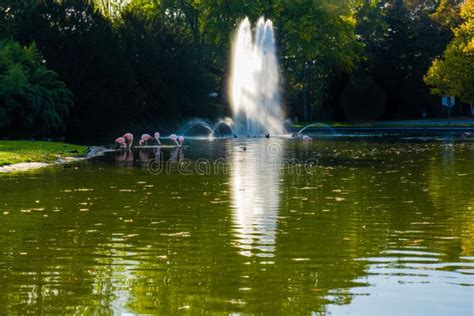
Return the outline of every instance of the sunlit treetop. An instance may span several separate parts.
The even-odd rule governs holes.
[[[120,13],[123,8],[131,2],[131,0],[91,0],[91,2],[94,2],[97,7],[102,11],[105,16],[111,17],[115,17]]]
[[[464,1],[462,0],[441,0],[436,10],[432,15],[433,19],[442,25],[446,27],[453,28],[457,26],[461,22],[460,11],[460,7]]]
[[[434,93],[441,95],[452,95],[460,98],[464,102],[474,104],[474,91],[472,88],[472,82],[474,82],[474,70],[472,66],[474,63],[474,0],[465,0],[460,8],[458,14],[460,21],[459,26],[453,28],[454,38],[445,51],[443,57],[434,61],[425,78],[426,83],[431,86]]]

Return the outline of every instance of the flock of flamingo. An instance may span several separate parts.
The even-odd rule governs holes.
[[[127,133],[120,137],[115,140],[115,144],[121,148],[130,149],[132,148],[134,139],[134,135],[131,133]],[[160,138],[160,133],[156,132],[153,137],[148,134],[143,134],[139,141],[139,146],[147,146],[149,141],[157,140],[156,141],[158,145],[162,145]],[[184,143],[184,137],[179,135],[179,137],[175,134],[170,134],[169,139],[175,143],[177,147],[182,147]]]
[[[133,133],[127,133],[120,137],[115,140],[115,144],[119,147],[125,149],[131,149],[133,145],[134,137]],[[155,132],[153,137],[149,134],[145,134],[141,135],[139,142],[139,146],[147,146],[149,141],[156,141],[158,146],[161,146],[162,144],[160,140],[160,132]],[[179,135],[179,137],[175,134],[170,134],[169,139],[174,142],[177,147],[182,147],[184,143],[184,137]],[[305,142],[310,142],[314,140],[311,137],[303,134],[302,140]],[[292,137],[296,137],[295,133]]]

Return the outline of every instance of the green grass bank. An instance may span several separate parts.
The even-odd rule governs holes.
[[[87,152],[87,146],[74,145],[58,142],[32,141],[0,141],[0,166],[29,162],[39,162],[50,163],[62,158],[71,157],[78,157],[85,156]]]

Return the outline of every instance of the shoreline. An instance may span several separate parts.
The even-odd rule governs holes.
[[[418,119],[398,120],[376,121],[340,122],[342,121],[311,121],[291,124],[291,128],[302,128],[308,125],[315,124],[320,124],[322,128],[324,126],[334,128],[351,128],[355,129],[359,128],[366,129],[377,129],[375,128],[384,129],[420,129],[424,128],[431,129],[474,129],[474,118],[467,117],[469,118],[461,117],[463,118],[441,119]]]
[[[431,126],[335,126],[329,125],[325,126],[308,127],[307,131],[319,131],[327,129],[331,129],[337,132],[365,132],[378,133],[376,132],[385,133],[395,132],[418,133],[422,132],[429,133],[474,133],[474,127],[444,126],[433,127]],[[292,132],[296,132],[302,129],[298,127],[291,127],[287,129]]]
[[[0,174],[5,173],[11,173],[28,171],[35,170],[47,167],[63,165],[80,161],[87,160],[103,155],[108,152],[113,151],[104,147],[96,146],[90,146],[86,155],[84,156],[76,156],[60,158],[53,162],[25,162],[6,165],[0,167]]]

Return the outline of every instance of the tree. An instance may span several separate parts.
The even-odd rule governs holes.
[[[444,53],[442,58],[435,59],[432,64],[425,77],[426,83],[432,87],[432,93],[439,95],[450,95],[459,97],[461,101],[471,104],[474,104],[474,0],[466,0],[460,8],[460,16],[461,24],[453,29],[454,34],[454,38],[449,44]]]
[[[346,119],[350,121],[367,120],[376,120],[384,115],[386,108],[386,98],[385,91],[369,76],[368,76],[363,72],[355,72],[351,77],[341,94],[341,104]]]
[[[424,109],[438,103],[422,80],[433,59],[440,56],[452,37],[452,32],[444,26],[450,23],[459,27],[457,5],[461,0],[246,0],[238,1],[216,0],[0,0],[0,38],[12,39],[27,47],[34,41],[45,60],[44,65],[56,72],[74,94],[74,106],[67,120],[69,136],[94,138],[113,129],[132,129],[136,126],[168,125],[193,116],[213,117],[226,115],[226,83],[231,37],[238,23],[247,15],[254,22],[262,15],[273,20],[276,31],[284,94],[283,99],[288,116],[302,116],[305,120],[322,119],[363,118],[364,111],[358,109],[363,102],[353,102],[352,98],[368,95],[375,102],[364,108],[368,118],[417,117]],[[220,98],[209,98],[212,92],[220,92]],[[21,82],[19,74],[14,71],[11,76]],[[444,19],[442,12],[448,12],[449,18]],[[374,93],[358,93],[374,89]],[[444,69],[438,61],[436,68]],[[443,26],[436,21],[443,19]]]
[[[140,7],[131,7],[123,11],[121,20],[117,28],[121,47],[131,69],[131,75],[136,84],[133,92],[137,101],[134,113],[139,117],[150,116],[157,120],[161,117],[172,117],[177,118],[182,115],[189,116],[213,116],[216,112],[209,97],[209,93],[212,89],[212,82],[200,59],[199,51],[191,40],[165,21],[159,12],[151,12],[144,10]]]
[[[236,25],[247,15],[254,23],[261,16],[272,19],[275,25],[283,77],[285,81],[285,103],[291,103],[290,114],[302,113],[306,120],[311,117],[314,109],[320,109],[326,102],[332,85],[343,75],[356,67],[362,48],[354,33],[355,23],[348,1],[306,0],[291,1],[287,0],[254,0],[250,1],[208,0],[168,0],[160,1],[134,0],[136,4],[142,7],[147,3],[169,23],[179,25],[181,32],[192,39],[193,45],[205,70],[213,76],[216,91],[224,90],[231,38]],[[224,91],[221,95],[226,96]]]
[[[111,22],[107,19],[91,4],[86,0],[64,0],[59,2],[54,0],[41,0],[31,10],[18,10],[14,17],[16,26],[11,35],[24,46],[35,41],[49,67],[58,73],[73,93],[75,106],[72,110],[67,121],[68,129],[68,136],[75,138],[93,136],[97,137],[97,133],[114,125],[126,118],[125,110],[131,97],[127,92],[132,84],[129,79],[127,66],[123,63],[123,59],[119,49],[119,44],[113,31]]]
[[[278,15],[276,19],[281,45],[282,64],[285,68],[285,76],[287,83],[288,95],[294,99],[293,103],[304,105],[302,115],[304,120],[313,119],[315,110],[325,110],[320,112],[319,118],[322,112],[332,113],[337,101],[331,100],[333,85],[340,81],[341,77],[355,69],[359,61],[363,46],[358,42],[355,31],[356,21],[346,1],[321,1],[303,0],[301,1],[281,1],[277,9]]]
[[[430,92],[423,81],[423,77],[430,65],[432,59],[440,54],[449,40],[451,35],[450,31],[432,20],[431,15],[436,8],[435,2],[431,1],[409,0],[387,0],[385,1],[362,1],[357,10],[357,33],[365,47],[364,58],[357,72],[358,82],[363,83],[374,80],[383,91],[386,96],[386,104],[379,105],[386,110],[377,118],[411,117],[421,117],[422,112],[427,111],[434,116],[437,108],[437,100],[431,96]],[[375,117],[368,113],[367,118]],[[352,85],[353,81],[349,81],[347,85]]]
[[[11,41],[0,41],[0,130],[3,135],[16,136],[43,136],[60,132],[65,128],[64,123],[70,109],[73,105],[71,93],[64,83],[59,80],[56,73],[46,68],[35,44],[23,48],[19,43]]]
[[[438,5],[436,9],[432,14],[432,18],[441,25],[452,29],[458,26],[461,22],[460,11],[460,7],[464,0],[440,0]]]
[[[96,7],[107,17],[114,19],[114,18],[118,18],[122,10],[126,7],[129,2],[129,0],[90,0],[91,3],[95,4]]]
[[[5,27],[6,36],[16,39],[23,45],[36,42],[48,66],[57,72],[74,94],[75,105],[67,122],[69,137],[82,139],[95,138],[114,129],[133,129],[137,126],[172,126],[171,122],[198,115],[211,117],[221,113],[209,95],[213,90],[215,82],[209,72],[207,60],[197,46],[191,33],[183,19],[176,20],[176,15],[156,6],[161,3],[143,0],[135,1],[121,8],[120,12],[104,16],[104,8],[119,1],[64,0],[27,0],[20,2],[12,0],[0,0],[8,2],[0,11],[8,12],[6,20],[11,27]]]

